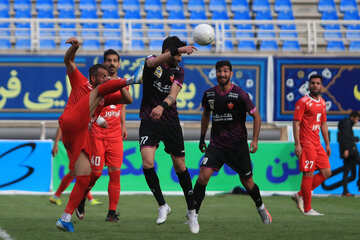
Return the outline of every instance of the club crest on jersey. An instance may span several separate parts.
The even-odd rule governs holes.
[[[234,108],[234,103],[230,102],[227,104],[227,105],[230,110]]]
[[[173,75],[170,76],[170,81],[173,82],[174,82],[175,76]]]
[[[158,78],[160,78],[162,75],[163,71],[161,67],[162,66],[158,66],[154,72],[154,75]]]
[[[214,110],[214,99],[209,99],[208,101],[210,109],[213,110]]]

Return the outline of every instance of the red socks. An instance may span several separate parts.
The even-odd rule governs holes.
[[[98,91],[100,95],[104,96],[108,94],[113,93],[117,91],[126,86],[126,79],[117,79],[115,80],[111,80],[98,86]]]
[[[117,171],[112,171],[108,173],[110,178],[109,184],[108,186],[109,204],[109,210],[113,210],[116,211],[120,195],[120,170],[115,170]]]
[[[313,177],[312,186],[312,190],[313,190],[319,186],[320,184],[326,180],[324,176],[319,173],[317,174]]]
[[[301,187],[301,191],[304,202],[304,211],[307,212],[311,209],[311,190],[313,179],[313,177],[305,176],[303,176],[302,179]]]
[[[69,200],[65,209],[65,213],[71,214],[72,215],[74,211],[78,206],[82,199],[83,199],[84,195],[88,189],[89,184],[90,180],[90,176],[88,175],[81,175],[83,176],[78,176],[77,175],[76,180],[73,190],[72,190],[70,195]]]
[[[61,181],[61,182],[57,190],[54,195],[57,197],[60,197],[63,192],[69,185],[73,180],[75,178],[73,177],[69,174],[68,174],[66,175],[65,175]]]

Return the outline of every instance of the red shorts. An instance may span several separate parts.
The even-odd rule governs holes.
[[[88,148],[90,153],[90,161],[92,170],[102,171],[104,164],[109,167],[121,168],[123,160],[123,143],[122,138],[118,138],[102,139],[94,137],[90,137],[88,142],[89,144]]]
[[[325,150],[324,149],[320,144],[318,147],[312,146],[302,146],[302,153],[299,160],[299,167],[301,172],[313,172],[316,170],[321,169],[330,168],[329,158],[328,157]]]
[[[70,162],[69,165],[69,169],[73,171],[74,169],[75,163],[79,156],[81,151],[83,150],[87,153],[89,152],[85,149],[87,140],[89,135],[88,126],[90,121],[89,102],[89,93],[82,98],[79,102],[70,109],[66,111],[60,116],[59,121],[59,125],[61,129],[62,135],[62,141],[67,151]]]

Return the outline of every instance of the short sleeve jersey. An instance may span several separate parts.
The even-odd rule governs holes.
[[[162,103],[165,98],[169,95],[172,84],[175,83],[181,87],[182,87],[184,80],[184,71],[182,67],[178,66],[174,69],[164,65],[154,68],[150,68],[145,65],[143,75],[143,96],[140,109],[140,118],[146,120],[150,120],[159,122],[164,123],[176,123],[179,121],[177,108],[176,106],[176,102],[163,111],[162,117],[158,120],[153,120],[150,118],[150,114],[153,108]],[[154,55],[149,55],[146,60],[155,57]]]
[[[119,104],[115,105],[111,105],[103,107],[99,115],[100,116],[104,118],[108,124],[108,128],[104,128],[97,124],[95,120],[92,124],[90,131],[90,136],[91,136],[102,139],[121,138],[122,138],[121,129],[121,123],[120,119],[121,111],[122,104]]]
[[[320,127],[322,123],[327,121],[326,112],[326,105],[325,100],[321,97],[317,100],[309,96],[305,96],[298,100],[295,106],[294,117],[293,119],[300,121],[300,130],[299,134],[300,140],[300,144],[304,146],[307,145],[307,146],[311,145],[316,146],[320,144],[320,136],[319,138]]]
[[[227,92],[223,93],[219,91],[217,86],[205,91],[202,101],[202,106],[208,111],[212,111],[212,123],[210,145],[220,148],[227,148],[236,149],[242,141],[247,141],[246,116],[247,113],[253,113],[256,109],[246,92],[238,86],[233,84]]]
[[[66,111],[72,108],[83,96],[92,91],[92,87],[87,78],[76,68],[74,72],[72,74],[68,74],[70,82],[72,89],[66,106],[64,110],[65,111]]]

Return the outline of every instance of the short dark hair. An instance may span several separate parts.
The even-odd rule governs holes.
[[[231,72],[232,70],[232,66],[230,62],[231,61],[225,60],[220,60],[222,61],[218,61],[215,66],[216,68],[216,70],[224,66],[228,66]]]
[[[110,55],[117,55],[118,59],[119,60],[120,60],[120,56],[116,50],[112,49],[109,49],[105,51],[103,56],[103,60],[105,61],[107,56]]]
[[[162,47],[162,53],[164,53],[166,49],[169,49],[171,51],[176,49],[187,45],[188,44],[184,41],[182,41],[176,36],[169,36],[171,37],[167,37],[163,42]]]
[[[354,118],[359,117],[360,117],[360,113],[357,111],[353,111],[355,110],[351,111],[351,112],[349,116],[352,117],[356,117]]]
[[[96,75],[96,74],[98,71],[98,69],[103,69],[107,70],[105,66],[102,64],[96,64],[92,66],[89,68],[89,79],[92,75]]]
[[[319,74],[314,74],[310,76],[309,81],[309,83],[312,79],[316,78],[319,78],[321,81],[322,84],[322,76]]]

